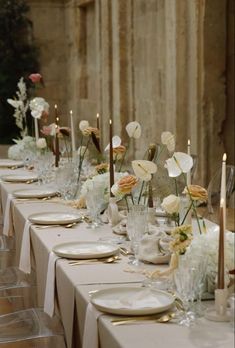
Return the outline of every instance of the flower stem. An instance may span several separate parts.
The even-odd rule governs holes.
[[[129,207],[126,195],[125,197],[125,200],[127,208],[128,213],[129,211]]]
[[[126,150],[122,158],[118,172],[121,172],[122,167],[126,156],[126,154],[129,148],[130,143],[130,139],[129,137],[128,143],[126,147]]]
[[[191,210],[193,203],[191,202],[190,206],[189,206],[185,215],[181,223],[183,225],[190,210]]]
[[[138,203],[139,205],[140,201],[142,195],[145,182],[143,180],[142,183],[140,193],[138,199]]]

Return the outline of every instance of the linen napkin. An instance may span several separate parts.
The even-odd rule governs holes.
[[[44,312],[48,314],[51,318],[53,316],[54,312],[55,291],[55,276],[56,262],[60,257],[55,254],[54,252],[50,252],[48,264],[47,273],[46,286],[44,304]]]
[[[97,321],[100,315],[104,314],[103,313],[99,311],[90,303],[89,303],[86,310],[85,323],[84,328],[83,339],[82,348],[98,348],[99,346],[99,338]]]
[[[25,273],[30,273],[31,271],[31,264],[30,245],[30,228],[32,224],[30,221],[26,220],[24,227],[20,254],[19,269]]]
[[[3,234],[6,236],[9,236],[10,234],[10,228],[11,212],[11,202],[13,198],[13,196],[10,192],[8,195],[5,209],[4,218]]]
[[[139,259],[143,261],[149,262],[155,264],[165,264],[169,262],[170,261],[171,253],[169,250],[169,243],[171,239],[163,232],[161,232],[151,235],[145,235],[143,239],[141,241],[139,247]]]

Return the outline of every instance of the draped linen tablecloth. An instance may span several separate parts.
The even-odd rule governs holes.
[[[64,326],[66,339],[68,347],[81,347],[84,329],[84,325],[87,306],[89,302],[89,291],[116,286],[136,284],[140,286],[144,276],[140,274],[124,272],[128,261],[128,257],[123,257],[120,263],[114,264],[98,264],[74,266],[69,265],[66,259],[58,259],[56,263],[56,297],[57,301],[56,312],[60,316]],[[153,348],[160,346],[165,348],[176,347],[193,348],[198,347],[229,348],[233,346],[234,335],[230,323],[216,323],[201,319],[198,325],[190,329],[173,324],[162,324],[142,323],[137,325],[113,326],[110,320],[113,316],[102,314],[98,320],[98,331],[101,348],[140,348],[144,347]],[[106,237],[112,237],[111,228],[107,225],[95,230],[87,229],[86,223],[81,223],[69,230],[63,227],[55,227],[41,230],[32,224],[30,233],[31,239],[31,266],[35,269],[37,278],[38,305],[43,306],[44,301],[47,271],[49,256],[53,246],[63,242],[93,240]],[[18,202],[13,199],[11,206],[13,228],[16,241],[16,252],[19,261],[23,230],[26,220],[30,214],[41,212],[58,211],[63,212],[67,211],[74,212],[73,208],[61,204],[46,201],[42,202]],[[1,182],[1,199],[3,213],[8,194],[17,189],[28,188],[27,184],[10,184]],[[151,271],[158,266],[154,265],[146,265]],[[35,183],[29,186],[34,187]],[[0,175],[3,175],[1,169]]]

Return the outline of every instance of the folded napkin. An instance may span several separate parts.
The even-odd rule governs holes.
[[[157,232],[159,233],[149,235],[145,235],[143,239],[141,241],[139,247],[139,254],[138,256],[140,260],[145,261],[156,264],[164,264],[169,262],[170,261],[171,253],[169,250],[169,243],[171,239],[163,232]]]
[[[136,292],[138,293],[132,294],[124,294],[118,298],[109,298],[103,299],[105,298],[96,299],[97,304],[117,309],[136,309],[149,308],[156,307],[156,305],[161,305],[162,303],[153,292],[149,289],[144,289],[141,291]]]
[[[20,256],[19,269],[25,273],[30,273],[31,271],[31,264],[30,245],[30,228],[32,224],[30,221],[26,220],[23,232],[21,247]]]
[[[103,314],[95,308],[91,303],[89,303],[86,310],[85,323],[84,328],[83,339],[82,348],[98,348],[99,346],[99,338],[97,321],[99,317],[99,316]]]
[[[127,233],[127,220],[125,217],[123,220],[116,225],[113,228],[112,226],[112,231],[117,234],[124,235],[128,234]]]
[[[54,309],[55,291],[55,279],[56,261],[60,257],[53,253],[55,252],[50,252],[48,264],[47,274],[46,285],[45,295],[44,304],[44,312],[48,314],[48,315],[52,317],[54,313]]]
[[[8,194],[5,210],[4,216],[4,220],[3,233],[5,236],[9,236],[10,234],[10,222],[12,217],[11,216],[11,202],[13,198],[13,196],[12,194]]]

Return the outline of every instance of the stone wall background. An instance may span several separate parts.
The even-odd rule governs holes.
[[[161,131],[170,130],[176,134],[178,151],[186,151],[187,139],[191,139],[193,153],[198,155],[200,159],[196,174],[196,183],[207,184],[214,171],[220,166],[223,152],[228,152],[228,163],[234,164],[234,80],[231,76],[234,71],[234,0],[66,0],[28,0],[31,7],[30,15],[33,22],[35,39],[41,50],[41,69],[46,85],[43,95],[51,105],[51,120],[53,120],[53,105],[57,103],[61,114],[61,122],[65,125],[68,121],[69,109],[73,110],[78,127],[79,120],[86,119],[95,125],[97,111],[101,116],[102,140],[104,146],[108,141],[108,119],[112,117],[116,133],[126,141],[125,124],[131,120],[138,120],[143,126],[143,136],[130,151],[141,159],[149,142],[159,142]]]

